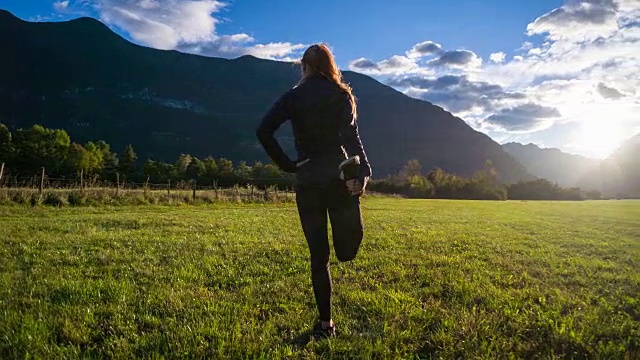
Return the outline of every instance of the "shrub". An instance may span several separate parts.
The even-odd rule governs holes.
[[[70,191],[68,195],[68,203],[72,206],[83,206],[87,204],[87,196],[84,192],[80,191]]]
[[[49,206],[61,207],[69,204],[67,198],[65,194],[61,192],[50,192],[45,194],[42,203]]]
[[[13,202],[20,205],[32,205],[38,203],[37,195],[31,191],[27,190],[20,189],[22,190],[16,190],[11,192],[11,196],[10,197]]]

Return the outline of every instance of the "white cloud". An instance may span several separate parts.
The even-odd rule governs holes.
[[[490,60],[495,63],[502,63],[504,62],[506,58],[506,54],[503,52],[496,52],[498,53],[494,53],[490,54]]]
[[[509,61],[506,53],[496,52],[489,56],[489,62],[483,64],[479,58],[475,66],[440,66],[450,65],[444,49],[425,60],[416,49],[422,44],[437,44],[432,41],[418,44],[405,53],[415,66],[392,74],[382,71],[378,63],[365,59],[358,59],[351,68],[357,71],[368,68],[369,73],[410,96],[431,101],[463,118],[471,125],[495,138],[514,140],[527,139],[563,149],[573,149],[592,156],[602,156],[617,143],[640,128],[640,71],[640,0],[568,0],[563,6],[539,17],[525,28],[531,37],[516,50]],[[592,134],[607,133],[607,146],[594,144],[594,140],[574,135],[586,127]],[[464,54],[458,49],[452,63],[459,65],[474,57],[472,52]],[[554,133],[558,126],[565,130]]]
[[[610,87],[601,82],[597,85],[597,89],[601,96],[607,99],[618,99],[626,96],[618,90],[612,87]]]
[[[499,129],[502,129],[511,132],[529,132],[538,131],[548,127],[553,123],[550,119],[562,117],[558,109],[533,103],[526,103],[511,107],[505,108],[485,118],[482,122],[495,126]]]
[[[417,62],[417,58],[399,55],[395,55],[387,59],[377,62],[365,58],[361,58],[354,60],[349,63],[349,69],[373,75],[389,75],[416,72],[420,72],[420,67]]]
[[[173,49],[210,56],[229,57],[234,57],[248,54],[264,58],[275,59],[289,59],[305,46],[301,44],[294,44],[287,42],[276,42],[264,44],[256,43],[255,39],[247,34],[217,34],[216,27],[220,20],[215,15],[229,5],[225,2],[216,0],[76,0],[74,4],[78,7],[90,6],[97,12],[101,20],[111,27],[115,27],[125,32],[135,41],[141,44],[155,48],[168,50]]]
[[[426,41],[421,43],[417,44],[410,50],[406,52],[407,57],[412,58],[417,58],[425,56],[442,54],[443,50],[441,45],[432,41]]]
[[[378,65],[381,70],[390,72],[399,71],[405,72],[417,69],[417,65],[416,65],[415,61],[404,56],[394,55],[388,59],[381,61]]]
[[[544,51],[540,48],[534,48],[536,47],[532,48],[527,52],[528,57],[529,56],[538,56],[542,54],[543,52]]]
[[[531,42],[527,41],[526,40],[518,50],[520,50],[527,51],[534,47],[534,44]]]
[[[246,48],[246,54],[247,54],[262,58],[279,59],[284,59],[291,54],[296,51],[302,50],[307,46],[302,44],[294,44],[286,42],[275,42],[277,43],[257,44],[250,47]],[[291,59],[285,59],[288,60],[293,60]]]
[[[233,58],[245,55],[251,55],[262,58],[286,61],[293,61],[300,58],[297,56],[293,56],[306,47],[306,45],[281,42],[250,45],[256,41],[251,37],[245,34],[236,34],[232,35],[225,35],[219,36],[210,41],[191,44],[182,44],[175,49],[184,52],[198,54],[206,56],[223,57]]]
[[[57,1],[53,3],[53,6],[56,11],[62,11],[67,9],[69,5],[69,1],[67,0],[65,1]]]
[[[377,75],[382,76],[404,74],[414,74],[418,73],[423,75],[433,76],[438,71],[434,70],[439,67],[448,68],[468,69],[477,67],[482,64],[482,59],[472,51],[465,49],[445,51],[441,45],[432,41],[426,41],[415,45],[403,55],[394,55],[386,59],[376,62],[366,58],[359,58],[354,60],[349,63],[349,69],[372,75]]]
[[[358,71],[368,72],[372,70],[378,70],[378,65],[374,62],[371,60],[364,58],[357,58],[359,59],[352,60],[349,65],[350,69]]]
[[[151,47],[162,49],[174,49],[180,44],[190,44],[215,40],[215,27],[217,20],[211,15],[219,11],[225,4],[214,0],[190,1],[166,0],[144,0],[140,1],[120,0],[99,0],[96,6],[102,20],[108,24],[115,26],[127,32],[135,40]]]
[[[453,75],[447,75],[436,78],[432,78],[422,75],[411,75],[388,79],[387,84],[407,91],[414,97],[420,98],[442,106],[456,113],[492,112],[498,105],[507,106],[518,100],[526,100],[526,94],[508,91],[498,85],[486,82],[470,81],[466,75],[457,76]]]
[[[569,2],[563,6],[539,17],[532,23],[527,26],[527,35],[548,34],[549,39],[556,40],[565,39],[588,40],[597,38],[603,36],[609,36],[617,30],[616,16],[618,8],[618,4],[612,0],[584,0]]]
[[[447,51],[443,53],[440,57],[429,62],[430,65],[441,66],[446,66],[460,68],[479,67],[482,63],[482,59],[473,52],[468,50],[456,50],[452,51]]]

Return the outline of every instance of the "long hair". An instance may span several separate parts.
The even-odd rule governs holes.
[[[299,85],[303,83],[308,77],[318,74],[320,74],[332,81],[342,89],[348,95],[350,100],[353,117],[354,121],[357,117],[357,110],[356,99],[350,86],[344,82],[341,72],[335,62],[334,57],[327,45],[322,43],[312,45],[305,51],[300,62],[303,70],[301,79],[298,84]]]

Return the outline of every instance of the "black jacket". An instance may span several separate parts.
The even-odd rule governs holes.
[[[300,85],[286,92],[272,107],[263,118],[256,132],[259,140],[272,160],[285,172],[296,173],[298,184],[326,184],[339,179],[338,165],[349,156],[359,155],[361,162],[361,178],[371,175],[371,168],[359,136],[357,122],[353,119],[349,97],[338,85],[322,75],[316,75],[308,78]],[[291,121],[295,139],[295,147],[299,158],[294,161],[288,157],[274,137],[275,131],[287,120]],[[306,159],[310,161],[298,168],[296,164]]]

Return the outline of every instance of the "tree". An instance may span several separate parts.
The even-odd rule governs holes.
[[[119,169],[122,174],[126,176],[133,176],[136,171],[136,162],[138,157],[132,145],[130,144],[125,147],[125,148],[119,159]]]
[[[15,159],[19,169],[26,172],[38,172],[40,167],[46,167],[49,173],[59,174],[66,164],[66,158],[68,154],[71,143],[68,134],[63,130],[46,129],[40,125],[35,125],[28,129],[20,129],[16,132],[13,140]]]
[[[225,158],[220,158],[216,160],[218,170],[218,174],[219,184],[222,186],[231,186],[236,184],[236,180],[234,172],[234,166],[232,161]]]
[[[111,146],[104,141],[100,140],[95,143],[95,144],[102,154],[103,166],[103,173],[106,175],[110,175],[115,172],[118,168],[119,160],[118,162],[118,157],[116,153],[111,151],[110,147]]]
[[[218,178],[219,174],[218,173],[218,166],[215,159],[213,157],[209,156],[203,160],[203,163],[205,167],[205,177],[210,180],[214,180]]]
[[[246,184],[250,182],[252,177],[252,168],[245,163],[247,162],[241,161],[235,169],[235,175],[238,180],[238,182],[242,184]]]
[[[259,186],[264,184],[263,180],[265,176],[266,178],[265,171],[265,166],[262,162],[258,161],[253,164],[252,168],[252,172],[251,176],[253,180],[254,184],[258,185]]]
[[[216,160],[219,176],[228,178],[233,177],[233,175],[234,169],[232,161],[225,158],[220,158]]]
[[[81,145],[73,142],[70,146],[67,158],[66,157],[67,164],[67,168],[69,172],[80,172],[81,170],[86,171],[92,166],[93,161],[91,153]]]
[[[271,163],[267,164],[264,164],[260,162],[256,162],[253,166],[252,171],[252,178],[255,185],[262,186],[268,186],[277,185],[285,182],[284,174],[276,165]]]
[[[86,149],[90,156],[88,167],[84,168],[85,171],[91,173],[96,173],[101,171],[104,167],[104,155],[102,150],[97,144],[92,142],[88,142],[84,147]]]
[[[565,189],[545,179],[536,179],[536,180],[525,182],[521,182],[508,186],[508,195],[509,199],[520,200],[583,200],[581,192],[579,188],[575,188]]]
[[[403,167],[400,173],[400,176],[403,181],[407,181],[412,177],[421,175],[422,167],[418,160],[412,159],[414,160],[409,160]]]
[[[586,199],[593,200],[600,200],[602,199],[602,195],[600,191],[596,190],[590,190],[592,191],[587,191],[584,196]]]
[[[192,161],[192,156],[188,154],[181,154],[178,158],[175,164],[176,169],[178,173],[182,175],[186,175],[187,171],[188,168]]]
[[[12,135],[8,128],[4,124],[0,123],[0,164],[9,162],[13,155]]]
[[[484,168],[482,172],[482,179],[489,184],[489,185],[494,186],[498,183],[498,175],[497,171],[494,166],[492,161],[488,159],[485,163]]]
[[[434,169],[430,171],[427,175],[427,179],[436,187],[442,186],[446,181],[447,179],[447,175],[442,169],[438,168],[434,168]]]
[[[426,177],[422,176],[414,175],[408,179],[409,184],[409,188],[407,194],[410,198],[429,198],[433,197],[435,193],[435,189],[433,185]]]
[[[188,177],[191,179],[199,179],[206,174],[206,167],[203,161],[202,161],[195,157],[193,157],[190,163],[187,168],[186,172]]]
[[[143,163],[142,170],[142,171],[144,175],[153,178],[153,180],[157,180],[158,172],[158,163],[150,159],[148,159]]]
[[[143,174],[150,177],[154,182],[165,182],[169,180],[173,180],[177,178],[177,174],[174,165],[163,162],[154,161],[149,158],[143,165]]]
[[[63,130],[58,129],[54,130],[47,129],[49,130],[46,133],[48,142],[50,140],[50,159],[49,168],[55,171],[59,171],[63,166],[71,143],[69,135]]]

